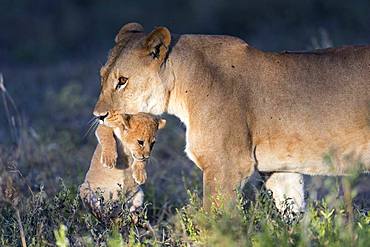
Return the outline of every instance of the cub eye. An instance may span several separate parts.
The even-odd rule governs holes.
[[[142,146],[144,145],[144,141],[142,140],[137,140],[139,145]]]
[[[118,78],[118,82],[115,89],[118,90],[123,88],[127,85],[128,79],[129,78],[125,77],[122,76]]]

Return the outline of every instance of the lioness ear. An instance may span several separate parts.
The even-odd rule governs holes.
[[[123,39],[124,34],[131,32],[131,33],[142,32],[143,32],[144,29],[142,25],[138,23],[128,23],[122,27],[118,33],[115,38],[115,42],[118,43]]]
[[[129,124],[131,116],[130,114],[122,114],[123,126],[124,124],[125,129],[129,129],[130,128],[130,124]]]
[[[161,62],[163,61],[165,57],[169,47],[171,40],[171,35],[169,30],[165,27],[157,27],[145,38],[144,45],[144,49],[146,49],[148,53],[153,59],[157,59]]]
[[[166,120],[164,119],[159,119],[158,122],[158,129],[160,129],[164,128],[166,124]]]

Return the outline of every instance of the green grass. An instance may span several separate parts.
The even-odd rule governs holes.
[[[152,206],[149,201],[135,216],[130,215],[125,207],[118,217],[110,217],[111,205],[107,202],[105,220],[97,220],[82,204],[75,186],[66,186],[61,180],[57,186],[58,192],[54,195],[49,195],[42,189],[27,196],[20,195],[13,175],[2,179],[2,199],[0,213],[0,246],[21,246],[20,230],[19,226],[22,225],[27,244],[31,246],[149,246],[367,246],[370,239],[370,213],[353,207],[352,213],[347,210],[346,203],[341,199],[337,199],[334,204],[329,205],[330,196],[318,201],[310,201],[307,207],[307,212],[302,215],[295,215],[287,210],[282,216],[276,209],[269,191],[260,191],[253,202],[242,198],[232,205],[225,204],[222,208],[213,208],[210,213],[202,210],[200,198],[195,193],[188,192],[188,202],[175,210],[160,222],[152,224],[161,214],[148,214]],[[17,220],[17,210],[20,216],[20,225]]]

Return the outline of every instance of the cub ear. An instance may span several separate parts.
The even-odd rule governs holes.
[[[144,43],[144,48],[147,52],[153,59],[157,59],[161,62],[163,61],[168,51],[171,40],[171,35],[169,30],[165,27],[157,27],[145,38]]]
[[[115,38],[115,42],[118,43],[122,40],[124,35],[127,33],[131,32],[132,33],[143,32],[144,30],[143,26],[141,24],[137,23],[129,23],[121,27],[121,28]]]
[[[166,124],[166,120],[164,119],[159,119],[158,122],[158,129],[160,129],[164,128]]]
[[[123,126],[124,124],[125,129],[130,129],[130,124],[129,124],[131,116],[130,114],[122,114]]]

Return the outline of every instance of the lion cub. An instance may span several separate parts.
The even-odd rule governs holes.
[[[141,184],[145,183],[147,176],[145,168],[146,162],[148,160],[155,141],[157,131],[165,126],[166,120],[154,116],[146,113],[139,113],[134,115],[126,114],[121,114],[113,112],[104,121],[108,127],[113,129],[114,134],[123,143],[124,152],[127,156],[129,164],[133,171],[132,175],[136,183]],[[112,131],[106,128],[97,128],[96,135],[102,148],[101,161],[104,166],[111,168],[115,166],[117,158],[117,153],[116,142],[112,133]]]

